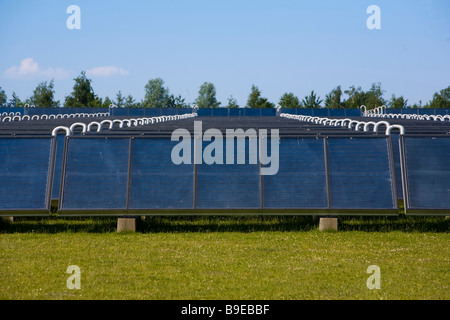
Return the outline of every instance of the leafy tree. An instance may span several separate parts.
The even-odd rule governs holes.
[[[231,95],[228,99],[228,103],[226,107],[227,108],[239,108],[239,106],[237,100]]]
[[[302,101],[302,105],[306,108],[318,108],[322,107],[320,105],[322,102],[323,101],[319,98],[321,97],[317,97],[315,92],[312,90],[309,96],[305,96],[305,97]]]
[[[116,95],[116,101],[114,101],[114,104],[118,107],[123,107],[123,106],[125,102],[125,98],[122,94],[120,90]]]
[[[433,108],[450,108],[450,86],[446,88],[439,91],[441,92],[437,93],[439,92],[434,93],[432,100],[429,102],[428,107]]]
[[[343,104],[344,108],[355,109],[359,108],[363,105],[365,105],[366,93],[361,89],[363,88],[359,87],[351,86],[349,89],[344,91],[345,94],[348,95],[348,99],[343,102]]]
[[[0,87],[0,107],[6,107],[7,105],[7,96],[4,90]]]
[[[218,108],[221,103],[217,101],[216,96],[216,90],[214,84],[209,82],[204,82],[200,87],[199,91],[199,95],[196,101],[195,102],[198,106],[200,108]]]
[[[364,105],[369,109],[373,109],[380,106],[387,104],[386,100],[383,99],[383,95],[385,91],[386,90],[382,90],[381,85],[381,83],[373,83],[369,91],[367,91]]]
[[[337,109],[342,108],[344,107],[344,103],[341,101],[342,95],[342,91],[341,86],[337,86],[337,87],[333,89],[330,93],[326,95],[324,103],[325,104],[325,108]]]
[[[273,103],[269,102],[267,98],[261,97],[261,92],[257,86],[253,85],[252,84],[251,92],[248,99],[246,108],[247,107],[252,108],[274,108],[275,106]]]
[[[73,88],[73,92],[68,96],[66,96],[64,106],[67,107],[101,107],[102,104],[101,99],[96,96],[93,89],[91,85],[91,80],[86,77],[85,71],[82,71],[80,75],[75,79],[75,84]]]
[[[59,101],[55,101],[54,96],[55,93],[54,88],[54,80],[52,79],[48,84],[45,80],[44,82],[40,82],[34,91],[32,96],[28,99],[27,103],[34,105],[37,107],[49,107],[53,108],[61,106]]]
[[[394,108],[398,109],[407,108],[408,105],[407,104],[408,100],[405,100],[403,96],[398,97],[398,98],[393,94],[388,104],[390,108]]]
[[[284,93],[280,99],[279,104],[282,108],[301,108],[302,106],[299,99],[292,93]]]
[[[156,78],[149,80],[145,87],[145,97],[143,103],[143,108],[161,108],[168,107],[169,99],[169,89],[164,87],[164,81],[160,78]]]
[[[422,102],[423,101],[419,100],[419,104],[416,103],[411,106],[409,106],[409,108],[413,108],[415,109],[425,107],[423,108],[427,108],[429,107],[428,104],[424,106],[422,106]]]
[[[169,107],[172,108],[189,108],[189,104],[185,103],[185,99],[181,97],[181,95],[176,96],[176,98],[172,93],[169,97]]]

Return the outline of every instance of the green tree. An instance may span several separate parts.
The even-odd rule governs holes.
[[[164,87],[164,81],[160,78],[156,78],[149,80],[145,87],[145,97],[143,103],[143,108],[163,108],[168,107],[169,99],[169,89]]]
[[[106,97],[105,98],[102,103],[102,107],[107,108],[109,108],[110,105],[114,103],[113,102],[108,96]]]
[[[122,94],[120,90],[116,95],[116,97],[114,103],[117,107],[123,107],[123,106],[125,102],[125,98]]]
[[[12,94],[12,96],[9,102],[9,106],[12,107],[22,107],[23,105],[22,101],[20,99],[16,94],[14,91]]]
[[[181,97],[181,95],[175,96],[172,93],[169,97],[169,107],[172,108],[189,108],[189,104],[186,103],[184,98]]]
[[[54,108],[60,106],[60,102],[55,100],[54,95],[55,94],[54,87],[54,81],[53,79],[48,83],[45,81],[39,83],[34,91],[32,96],[28,99],[27,103],[34,105],[37,107],[49,107]]]
[[[366,93],[363,91],[361,87],[359,87],[351,86],[349,89],[344,91],[345,94],[348,95],[348,99],[343,101],[343,104],[344,108],[354,109],[358,109],[359,108],[363,105],[365,104],[366,97]]]
[[[261,97],[261,92],[257,86],[253,85],[252,84],[251,92],[248,99],[246,107],[251,108],[274,108],[275,106],[273,103],[269,102],[267,98],[263,97]]]
[[[221,103],[217,101],[216,96],[216,90],[214,84],[209,82],[204,82],[200,87],[199,91],[199,95],[196,101],[195,102],[199,108],[218,108]]]
[[[0,107],[6,107],[7,105],[7,96],[4,90],[0,87]]]
[[[231,95],[228,99],[228,103],[226,107],[227,108],[239,108],[239,106],[237,100]]]
[[[280,99],[279,104],[282,108],[301,108],[302,106],[299,99],[292,93],[284,93]]]
[[[364,104],[367,108],[368,109],[373,109],[387,104],[386,100],[383,99],[383,95],[385,91],[386,90],[382,90],[381,85],[381,83],[373,83],[369,91],[367,91]]]
[[[141,107],[140,103],[135,100],[130,93],[124,100],[123,105],[124,108],[137,108]]]
[[[443,89],[438,92],[434,93],[432,100],[428,103],[428,107],[433,108],[446,108],[450,109],[450,86],[444,89]]]
[[[309,96],[305,96],[305,97],[302,101],[302,105],[306,108],[320,108],[321,106],[322,101],[319,96],[318,98],[316,94],[313,89]]]
[[[325,104],[325,108],[337,109],[342,108],[344,107],[344,103],[341,101],[342,97],[342,91],[341,86],[337,86],[337,87],[333,89],[330,93],[326,95],[324,103]]]
[[[408,105],[407,104],[408,100],[404,99],[404,97],[403,96],[397,97],[393,94],[388,104],[390,108],[394,108],[398,109],[407,108]]]
[[[93,89],[91,85],[91,80],[86,77],[85,71],[82,71],[80,75],[75,79],[75,84],[73,88],[73,92],[68,96],[65,97],[65,101],[64,106],[67,107],[101,107],[102,104],[101,99],[96,96]]]

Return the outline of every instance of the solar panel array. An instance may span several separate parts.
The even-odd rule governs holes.
[[[401,125],[405,128],[405,134],[364,131],[356,131],[350,127],[303,121],[270,115],[257,110],[245,116],[221,117],[218,113],[230,113],[232,109],[225,109],[207,116],[121,127],[117,123],[101,130],[85,131],[82,126],[74,128],[69,137],[64,130],[52,137],[53,128],[60,126],[69,127],[77,122],[87,126],[91,121],[137,119],[142,115],[133,117],[129,115],[94,118],[72,118],[23,121],[0,122],[0,215],[37,215],[49,213],[51,201],[57,201],[59,213],[63,215],[225,214],[310,214],[331,215],[398,214],[398,199],[404,199],[406,214],[447,214],[450,210],[450,123],[446,121],[424,121],[408,119],[388,119],[389,123]],[[256,149],[250,147],[248,138],[244,150],[238,150],[237,140],[233,145],[234,164],[228,164],[226,153],[214,148],[214,156],[225,164],[195,163],[195,158],[211,150],[211,143],[195,137],[196,127],[201,121],[201,135],[214,128],[225,137],[228,129],[256,130],[279,131],[277,174],[263,176],[262,169],[269,166],[260,162],[250,163],[249,159],[261,157],[261,137],[256,138]],[[175,164],[170,156],[179,141],[171,141],[171,134],[177,129],[184,129],[189,138],[187,154],[183,154],[190,163]],[[348,119],[368,122],[386,120],[344,115],[329,119]],[[237,164],[238,152],[244,152],[245,164]],[[273,147],[269,138],[269,151]]]

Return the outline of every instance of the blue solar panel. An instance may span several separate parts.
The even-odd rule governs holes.
[[[173,142],[169,139],[165,138],[136,138],[132,140],[132,157],[129,205],[129,209],[163,209],[180,208],[193,209],[194,164],[181,164],[177,165],[173,163],[171,158],[172,148],[179,142]]]
[[[54,171],[53,175],[52,194],[51,198],[54,199],[59,199],[60,185],[62,171],[63,155],[64,147],[65,135],[57,135],[57,139],[55,155]]]
[[[199,117],[204,116],[211,116],[212,114],[212,109],[210,108],[199,108],[197,111],[197,113]]]
[[[272,108],[263,108],[265,109],[261,109],[261,116],[276,116],[276,109]]]
[[[128,180],[129,152],[130,138],[69,138],[68,141],[64,177],[64,188],[60,205],[61,209],[70,210],[105,209],[122,209],[126,208]]]
[[[112,108],[111,111],[112,115],[115,116],[125,116],[129,115],[129,108]]]
[[[261,204],[260,199],[260,168],[259,164],[249,164],[249,147],[245,148],[246,159],[245,164],[237,164],[237,143],[234,143],[235,164],[226,164],[226,156],[224,153],[222,158],[224,164],[207,164],[205,163],[197,165],[197,182],[196,207],[200,209],[235,209],[260,208]],[[203,142],[203,148],[210,143],[208,142]],[[257,150],[252,152],[252,156],[257,154]]]
[[[357,117],[361,116],[361,110],[359,109],[345,109],[345,113],[347,113],[344,115],[350,117],[355,116],[359,116]]]
[[[267,175],[263,177],[264,201],[264,208],[284,208],[288,209],[293,208],[299,209],[322,208],[328,208],[326,173],[324,147],[324,139],[308,138],[281,138],[279,148],[279,169],[277,175]]]
[[[240,108],[230,108],[229,111],[229,115],[232,116],[243,116],[244,114],[244,109]]]
[[[404,136],[404,150],[405,174],[407,205],[406,212],[410,209],[423,209],[450,210],[450,137],[408,137]]]
[[[325,117],[329,116],[329,109],[313,109],[313,116]]]
[[[145,109],[143,108],[129,108],[129,113],[127,113],[131,116],[144,116],[145,114]]]
[[[394,199],[392,169],[392,158],[389,142],[387,138],[336,138],[327,138],[328,150],[328,164],[330,188],[330,208],[335,209],[395,209],[397,199]]]
[[[180,108],[178,109],[177,110],[177,114],[181,115],[184,114],[190,114],[192,113],[192,109],[190,108]]]
[[[297,109],[297,114],[299,115],[312,116],[314,110],[312,109],[297,108],[296,111]]]
[[[346,116],[346,109],[330,109],[329,111],[329,115],[331,116],[342,117]]]
[[[158,108],[159,109],[151,108],[145,108],[145,116],[150,117],[161,116],[162,114],[162,110]]]
[[[398,133],[392,133],[391,136],[392,141],[393,151],[395,170],[395,175],[397,190],[397,195],[398,199],[403,199],[402,174],[401,171],[401,163],[400,150],[400,146],[399,148],[400,143],[399,141],[400,137]]]
[[[415,110],[417,114],[422,115],[435,115],[435,110],[437,109],[427,108],[422,108]]]
[[[52,158],[52,138],[0,138],[0,210],[49,210],[49,197],[48,193],[50,188],[49,177],[51,171],[50,167]]]
[[[175,108],[163,108],[161,109],[162,115],[176,115],[177,113],[177,109]]]
[[[226,108],[215,108],[213,109],[212,110],[212,115],[215,116],[228,116],[228,109]]]
[[[404,114],[418,114],[418,109],[414,108],[410,108],[412,109],[401,109],[401,113]]]
[[[450,109],[434,109],[436,115],[446,115],[450,114]]]
[[[261,109],[257,108],[245,108],[244,111],[245,112],[245,116],[260,116],[261,114]]]
[[[403,109],[395,108],[388,108],[384,111],[388,114],[401,114]]]
[[[283,108],[279,111],[281,111],[281,113],[292,114],[297,114],[297,109],[293,108]]]

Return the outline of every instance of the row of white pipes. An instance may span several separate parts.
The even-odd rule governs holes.
[[[439,115],[427,115],[407,114],[382,114],[380,115],[371,115],[371,117],[394,118],[398,119],[399,118],[403,119],[418,120],[441,121],[443,122],[446,121],[450,121],[450,115],[443,115],[445,116]]]
[[[308,122],[316,124],[321,124],[325,126],[339,127],[343,127],[347,128],[351,130],[367,132],[371,131],[377,133],[379,132],[381,126],[385,126],[385,135],[390,135],[393,129],[399,129],[401,134],[405,134],[405,130],[403,126],[399,125],[392,125],[386,121],[380,121],[376,122],[372,121],[360,121],[347,118],[343,119],[331,119],[324,117],[311,116],[297,115],[283,113],[279,115],[284,118],[299,120],[299,121]]]
[[[96,117],[105,117],[110,116],[110,113],[85,113],[63,114],[59,114],[55,115],[53,114],[49,115],[45,114],[41,115],[35,115],[31,116],[27,115],[23,115],[23,116],[18,112],[14,115],[13,116],[9,115],[4,116],[5,112],[2,114],[1,121],[4,122],[21,121],[36,120],[59,119],[73,118]]]
[[[383,105],[384,106],[377,107],[373,109],[369,110],[368,111],[365,105],[363,105],[360,107],[361,111],[361,115],[364,117],[369,117],[385,115],[386,113],[386,109],[387,107]]]
[[[107,129],[112,129],[115,124],[119,124],[119,128],[137,126],[163,122],[174,120],[185,119],[197,116],[192,113],[191,114],[175,115],[144,118],[128,119],[124,119],[104,120],[100,122],[94,121],[87,124],[79,122],[73,123],[70,127],[64,126],[59,126],[53,129],[52,136],[56,136],[59,131],[65,131],[67,137],[73,135],[74,129],[77,127],[81,127],[83,134],[87,132],[101,132],[105,124],[108,125]]]
[[[386,113],[386,106],[376,107],[378,108],[372,109],[367,111],[366,106],[360,106],[361,112],[362,117],[374,117],[404,119],[419,120],[443,121],[450,121],[450,115],[429,115],[407,114],[400,114]]]

